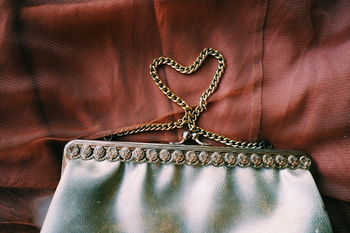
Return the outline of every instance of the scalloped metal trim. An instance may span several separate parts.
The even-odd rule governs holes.
[[[112,142],[88,140],[74,140],[67,144],[64,151],[64,157],[69,160],[75,159],[103,161],[139,162],[173,164],[179,165],[204,166],[212,166],[241,167],[265,168],[286,169],[310,169],[312,163],[310,157],[305,153],[297,151],[288,151],[268,149],[241,149],[229,147],[202,146],[192,145],[179,145],[129,142]]]

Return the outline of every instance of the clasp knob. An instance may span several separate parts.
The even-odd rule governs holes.
[[[188,131],[184,131],[183,133],[183,137],[181,141],[179,142],[170,142],[169,144],[181,145],[185,145],[186,143],[186,142],[190,141],[194,141],[198,144],[201,145],[205,145],[207,146],[211,144],[205,143],[199,140],[199,134],[192,132]]]

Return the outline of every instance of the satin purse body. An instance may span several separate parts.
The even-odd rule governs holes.
[[[305,162],[304,157],[294,152],[286,152],[282,156],[286,164],[281,167],[276,153],[271,150],[260,151],[219,148],[212,151],[212,147],[168,146],[164,150],[163,146],[138,143],[130,145],[93,141],[76,140],[66,146],[64,160],[64,171],[56,192],[54,196],[42,229],[42,233],[65,233],[69,232],[80,233],[176,233],[285,233],[324,233],[333,232],[321,198],[310,171],[306,169],[299,169]],[[274,163],[268,168],[265,155],[271,155]],[[296,168],[291,168],[291,156],[298,159]],[[260,165],[256,165],[253,156],[257,154]],[[86,157],[86,144],[90,148]],[[203,166],[203,161],[209,162]]]

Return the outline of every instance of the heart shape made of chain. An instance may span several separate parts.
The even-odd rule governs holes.
[[[225,62],[224,58],[220,52],[214,49],[210,48],[205,48],[199,55],[192,65],[186,67],[182,65],[170,58],[166,57],[161,57],[154,59],[150,67],[150,74],[156,84],[165,95],[171,100],[183,108],[185,112],[185,115],[183,119],[183,124],[187,122],[190,131],[194,130],[196,121],[199,115],[206,109],[207,103],[208,98],[215,92],[222,77],[225,69]],[[185,100],[173,93],[170,89],[160,78],[157,71],[158,66],[163,65],[167,65],[171,67],[177,71],[184,74],[190,74],[198,70],[208,56],[210,55],[217,59],[219,64],[211,82],[208,88],[203,93],[200,97],[199,105],[193,109],[187,104]]]

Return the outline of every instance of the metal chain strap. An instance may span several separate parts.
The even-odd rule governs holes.
[[[159,123],[143,125],[139,127],[131,129],[128,129],[114,135],[118,136],[122,136],[144,132],[151,131],[160,131],[171,130],[177,128],[181,128],[187,124],[187,126],[190,132],[213,140],[236,148],[265,148],[265,142],[248,142],[236,141],[224,136],[206,130],[195,125],[199,116],[207,107],[207,100],[216,90],[225,70],[225,62],[224,58],[220,52],[211,48],[206,48],[200,53],[198,57],[192,65],[186,67],[180,64],[168,57],[161,57],[154,59],[150,67],[150,74],[156,84],[165,95],[172,101],[179,105],[185,112],[184,116],[176,121],[165,123]],[[211,83],[204,93],[200,97],[199,105],[192,109],[185,101],[170,90],[168,86],[161,80],[156,69],[161,65],[166,65],[170,66],[179,72],[185,74],[190,74],[196,71],[202,64],[209,54],[218,60],[218,66]]]

